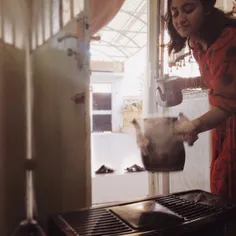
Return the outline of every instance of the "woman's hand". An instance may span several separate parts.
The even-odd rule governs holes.
[[[179,115],[179,119],[176,125],[175,126],[175,132],[178,133],[183,134],[187,134],[191,133],[196,132],[197,125],[196,125],[194,121],[189,120],[183,113],[180,113]]]
[[[182,114],[184,113],[180,113],[179,115],[179,119],[176,125],[175,126],[175,132],[178,137],[183,141],[187,142],[191,147],[198,138],[197,126],[197,122],[196,120],[192,121],[190,121],[187,117]]]

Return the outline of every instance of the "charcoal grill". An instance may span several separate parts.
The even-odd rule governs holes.
[[[49,227],[48,236],[120,236],[126,235],[139,236],[143,235],[147,236],[158,235],[171,235],[175,236],[180,235],[202,235],[200,236],[211,235],[217,236],[226,235],[225,225],[236,218],[236,206],[230,202],[206,192],[199,190],[192,190],[192,191],[177,193],[164,196],[158,196],[154,198],[150,198],[139,201],[125,203],[117,205],[95,208],[58,214],[54,215],[49,221]],[[132,209],[140,209],[148,204],[157,207],[158,211],[163,208],[172,213],[173,219],[178,219],[169,224],[172,220],[165,219],[161,224],[145,225],[139,223],[140,215],[132,211]],[[148,221],[160,218],[160,216],[151,215]]]

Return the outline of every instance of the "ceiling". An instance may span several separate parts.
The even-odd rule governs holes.
[[[120,11],[110,23],[96,34],[101,36],[101,41],[92,41],[91,46],[91,60],[114,61],[124,61],[132,56],[138,52],[142,48],[146,45],[147,39],[147,0],[126,0],[122,7]]]
[[[95,60],[104,61],[124,61],[131,57],[138,52],[142,48],[146,45],[147,41],[147,0],[126,0],[122,7],[120,11],[115,17],[108,25],[98,32],[101,37],[101,41],[93,41],[91,44],[91,58]],[[217,6],[223,9],[232,9],[232,1],[226,0],[217,0]]]

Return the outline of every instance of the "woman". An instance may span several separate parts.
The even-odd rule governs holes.
[[[181,79],[175,81],[166,82],[165,87],[180,87],[185,88],[184,84],[188,87],[189,83],[200,84],[202,80],[209,89],[209,101],[211,106],[210,110],[202,116],[190,121],[180,115],[180,121],[176,126],[176,132],[185,136],[187,141],[190,141],[186,138],[192,135],[207,131],[212,129],[212,158],[210,178],[210,184],[212,193],[227,197],[236,202],[236,20],[228,18],[226,14],[214,7],[216,0],[168,0],[167,26],[170,37],[169,52],[178,52],[188,44],[192,51],[195,58],[199,65],[201,80],[197,79],[188,81]]]

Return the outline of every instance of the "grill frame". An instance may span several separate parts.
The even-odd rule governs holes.
[[[61,234],[55,234],[61,236],[82,236],[84,235],[89,236],[89,235],[93,236],[104,235],[102,234],[76,234],[75,230],[66,217],[69,214],[73,214],[73,213],[82,215],[86,213],[92,215],[102,211],[114,218],[123,225],[131,229],[126,232],[115,234],[103,234],[106,235],[133,235],[131,236],[142,235],[180,235],[190,233],[195,231],[201,228],[206,228],[212,225],[217,225],[221,227],[228,222],[233,219],[236,215],[236,206],[232,204],[224,207],[220,207],[208,206],[204,204],[195,203],[191,201],[185,199],[181,199],[181,196],[185,194],[200,193],[208,193],[204,191],[200,190],[193,190],[189,191],[181,192],[168,195],[163,195],[155,197],[142,199],[140,200],[118,204],[109,205],[104,207],[104,206],[66,213],[58,214],[54,216],[50,219],[49,228],[49,236],[56,235],[51,232],[56,228],[61,228]],[[126,222],[118,216],[111,212],[110,210],[114,206],[121,206],[140,202],[153,200],[162,205],[172,210],[173,206],[168,206],[167,202],[177,202],[177,207],[183,202],[194,207],[200,207],[205,210],[203,211],[216,209],[218,211],[213,213],[209,215],[201,215],[198,217],[191,217],[189,218],[185,217],[185,220],[182,224],[175,226],[158,230],[139,231],[133,228]],[[179,212],[173,211],[177,213]]]

